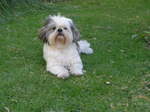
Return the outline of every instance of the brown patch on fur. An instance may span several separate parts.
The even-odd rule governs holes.
[[[59,43],[63,44],[66,44],[66,37],[65,39],[64,35],[57,35],[55,39],[55,43],[61,44]]]

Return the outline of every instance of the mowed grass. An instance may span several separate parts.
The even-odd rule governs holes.
[[[17,17],[14,21],[11,21],[0,26],[0,112],[150,112],[150,50],[146,43],[142,39],[134,38],[134,35],[140,34],[144,31],[150,31],[150,2],[147,0],[70,0],[72,1],[61,2],[49,5],[50,9],[38,10],[33,10],[25,15]],[[81,55],[86,72],[84,76],[78,77],[72,76],[65,80],[59,79],[47,72],[45,68],[45,63],[42,57],[42,47],[43,43],[37,38],[38,30],[42,25],[42,21],[50,14],[57,14],[58,12],[74,20],[82,35],[81,39],[88,40],[91,44],[91,46],[94,50],[94,54],[90,55]]]

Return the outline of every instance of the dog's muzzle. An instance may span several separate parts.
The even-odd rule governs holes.
[[[60,27],[57,31],[60,33],[63,31]]]
[[[56,37],[55,39],[55,43],[59,43],[64,44],[66,43],[66,38],[63,33],[59,32]]]

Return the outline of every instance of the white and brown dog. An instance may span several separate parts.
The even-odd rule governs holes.
[[[44,25],[40,30],[39,38],[44,42],[43,52],[43,56],[45,60],[47,65],[46,66],[47,71],[48,71],[60,78],[65,78],[69,77],[70,74],[77,75],[82,75],[83,73],[83,65],[80,57],[80,53],[84,53],[89,54],[93,53],[93,51],[90,47],[90,45],[87,41],[83,40],[80,40],[80,34],[78,30],[75,26],[72,20],[68,18],[59,15],[57,16],[49,16],[46,20],[45,24]]]

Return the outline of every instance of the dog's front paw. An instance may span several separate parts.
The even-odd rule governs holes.
[[[83,71],[81,70],[77,70],[70,72],[74,75],[78,76],[83,75]]]
[[[78,76],[83,75],[83,69],[82,71],[83,65],[81,64],[73,64],[70,68],[71,75],[72,74]]]
[[[56,76],[59,78],[65,79],[65,78],[69,77],[69,73],[67,72],[63,72],[65,73],[60,73]]]

